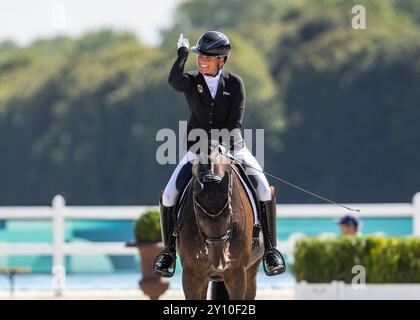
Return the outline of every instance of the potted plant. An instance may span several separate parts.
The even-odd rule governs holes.
[[[157,300],[169,287],[169,283],[168,279],[160,277],[153,272],[153,266],[154,260],[157,255],[163,248],[161,236],[160,215],[158,211],[151,209],[142,214],[135,222],[134,227],[135,243],[128,243],[127,246],[132,247],[137,247],[140,255],[142,278],[139,282],[140,289],[153,300]]]

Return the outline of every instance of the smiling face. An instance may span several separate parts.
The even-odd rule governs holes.
[[[217,74],[219,69],[219,64],[221,68],[222,67],[224,63],[225,59],[222,57],[215,57],[207,56],[199,54],[197,58],[197,63],[198,71],[204,75],[209,75],[214,76]]]

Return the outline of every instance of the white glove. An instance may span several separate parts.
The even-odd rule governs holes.
[[[186,47],[188,50],[190,46],[188,39],[183,37],[183,33],[181,33],[179,37],[178,44],[177,42],[177,47],[178,49],[182,47]]]

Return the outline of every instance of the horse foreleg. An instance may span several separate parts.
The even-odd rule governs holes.
[[[248,300],[255,300],[257,287],[257,273],[259,269],[260,261],[258,261],[247,270],[247,283],[245,295],[245,299]]]
[[[236,270],[228,275],[224,276],[224,280],[226,288],[228,292],[230,301],[231,300],[241,300],[245,299],[245,295],[247,283],[246,267],[243,268],[238,270]]]
[[[207,299],[208,287],[209,281],[207,280],[206,284],[203,289],[202,292],[201,296],[201,300],[205,300]]]
[[[183,289],[186,300],[205,300],[207,296],[208,281],[207,277],[203,276],[204,275],[199,275],[191,270],[185,269],[184,267],[182,277]]]
[[[247,283],[245,295],[245,300],[255,300],[257,287],[256,275],[253,275],[247,279]]]

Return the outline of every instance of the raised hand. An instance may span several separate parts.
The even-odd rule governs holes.
[[[186,38],[184,38],[183,33],[180,33],[179,39],[177,45],[177,47],[178,49],[182,47],[186,47],[188,50],[190,46],[188,39]]]

